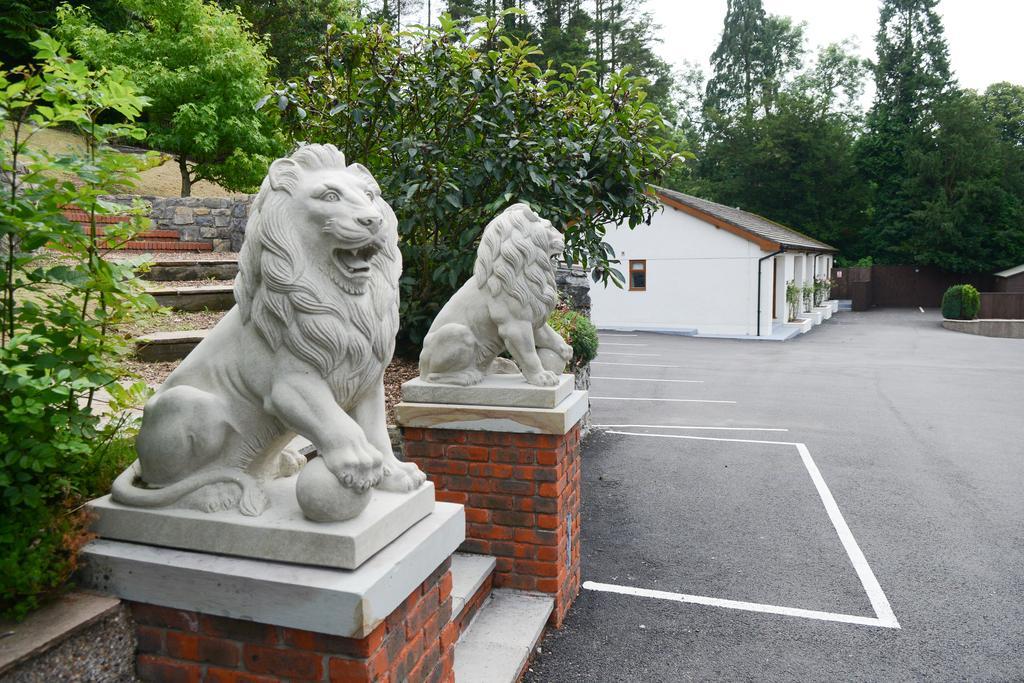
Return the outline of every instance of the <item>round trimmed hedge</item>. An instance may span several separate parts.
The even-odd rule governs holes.
[[[976,318],[980,305],[980,294],[976,288],[968,284],[953,285],[944,293],[941,306],[943,318],[949,319],[968,320]]]

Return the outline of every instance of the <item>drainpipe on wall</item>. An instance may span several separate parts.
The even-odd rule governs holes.
[[[759,258],[758,262],[757,283],[757,305],[756,328],[757,332],[756,336],[761,337],[761,328],[760,315],[762,310],[761,306],[762,274],[762,266],[764,261],[785,252],[785,247],[780,245],[780,249],[763,257]]]

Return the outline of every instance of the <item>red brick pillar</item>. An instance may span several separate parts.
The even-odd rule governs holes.
[[[454,683],[454,644],[458,637],[458,623],[451,622],[451,560],[445,560],[411,595],[366,637],[355,639],[135,602],[130,603],[138,641],[137,674],[142,681],[271,683],[283,680],[302,681],[361,682],[397,683],[401,681]]]
[[[556,599],[550,623],[559,628],[580,587],[579,519],[580,515],[580,424],[578,420],[565,434],[531,434],[466,429],[402,428],[405,458],[418,464],[434,483],[438,500],[465,504],[467,527],[463,551],[496,556],[495,586],[549,593]]]

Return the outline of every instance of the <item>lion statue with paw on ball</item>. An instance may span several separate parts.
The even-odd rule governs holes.
[[[305,516],[316,521],[338,521],[356,516],[366,507],[372,487],[401,492],[417,489],[426,479],[415,464],[400,462],[393,453],[386,427],[383,374],[392,357],[398,325],[398,285],[402,264],[398,246],[397,221],[370,172],[360,164],[347,165],[343,154],[332,145],[308,145],[272,164],[251,209],[234,288],[236,304],[168,378],[145,405],[141,429],[136,441],[138,458],[113,484],[112,499],[125,505],[148,507],[177,506],[213,511],[237,508],[245,515],[260,515],[268,503],[263,484],[269,479],[299,473],[295,493]],[[307,464],[303,456],[285,447],[297,433],[314,443],[320,456]]]
[[[546,322],[557,302],[554,259],[562,255],[565,245],[563,237],[550,222],[541,218],[526,204],[520,203],[510,207],[488,224],[482,236],[472,277],[453,296],[435,318],[425,338],[419,362],[421,377],[429,382],[467,386],[477,384],[488,374],[522,373],[528,383],[541,386],[554,386],[573,353],[572,348]],[[515,363],[498,356],[507,349]]]

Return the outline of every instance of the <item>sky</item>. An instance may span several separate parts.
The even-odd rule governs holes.
[[[951,66],[961,86],[981,90],[994,82],[1007,81],[1024,85],[1024,0],[941,0],[938,5],[949,49]],[[662,58],[677,67],[688,61],[710,72],[709,59],[719,41],[726,9],[726,0],[647,0],[646,6],[661,27],[660,36],[664,42],[656,49]],[[812,53],[819,46],[849,38],[855,39],[863,56],[874,58],[874,41],[880,4],[877,0],[762,0],[767,13],[792,17],[797,22],[806,22],[805,36]]]

